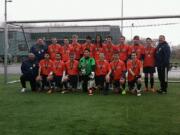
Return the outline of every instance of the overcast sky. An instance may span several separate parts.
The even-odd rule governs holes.
[[[121,17],[121,0],[12,0],[14,1],[8,4],[8,20],[32,20],[55,19],[67,19],[88,18],[92,18],[115,17]],[[180,0],[124,0],[124,17],[129,16],[139,16],[160,15],[180,15]],[[167,41],[175,45],[180,43],[180,24],[175,25],[166,25],[150,27],[136,28],[124,28],[124,35],[129,39],[135,35],[140,35],[140,37],[148,37],[157,38],[161,34],[165,34]],[[162,20],[152,20],[124,21],[124,26],[128,26],[134,24],[134,26],[153,24],[179,23],[180,23],[180,19],[164,19]],[[0,21],[3,22],[4,20],[4,0],[0,0]],[[110,24],[121,25],[120,21],[113,22],[99,22],[94,24]],[[82,23],[85,25],[89,25],[94,23]],[[74,25],[78,23],[74,23],[70,25]],[[63,24],[66,25],[68,24]]]

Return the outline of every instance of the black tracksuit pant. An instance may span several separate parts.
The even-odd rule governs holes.
[[[158,76],[160,83],[161,90],[167,92],[168,82],[168,67],[157,67],[158,75]]]
[[[37,86],[36,83],[35,77],[30,77],[23,75],[20,77],[20,81],[23,88],[26,88],[26,82],[29,81],[30,82],[30,86],[32,91],[35,91]]]

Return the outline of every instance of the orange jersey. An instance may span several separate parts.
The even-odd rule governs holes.
[[[76,60],[75,59],[72,63],[70,60],[65,63],[66,71],[68,75],[78,75],[79,72],[78,69],[79,62]]]
[[[155,65],[155,58],[156,48],[152,47],[146,47],[145,49],[145,53],[143,65],[145,67],[154,67]]]
[[[70,48],[69,46],[62,46],[62,50],[61,48],[62,52],[61,50],[62,59],[65,63],[66,62],[69,60]]]
[[[41,69],[41,75],[49,75],[50,72],[53,72],[53,62],[50,60],[46,61],[48,60],[42,59],[44,60],[41,60],[39,64],[39,68]]]
[[[96,76],[105,75],[111,70],[110,65],[106,60],[102,61],[98,60],[96,62],[95,74]]]
[[[120,80],[121,76],[122,77],[124,71],[125,73],[126,69],[124,62],[121,60],[118,61],[117,62],[113,61],[111,62],[110,65],[112,72],[113,76],[113,80]]]
[[[121,60],[125,62],[127,61],[129,53],[129,45],[125,45],[127,44],[123,45],[119,45],[118,44],[117,49],[119,53],[119,56],[120,60]]]
[[[55,61],[56,55],[57,53],[61,53],[61,45],[60,44],[56,44],[54,45],[52,44],[48,46],[48,52],[50,56],[50,59],[53,61]]]
[[[71,44],[70,47],[70,51],[75,53],[75,59],[78,60],[81,58],[82,52],[82,46],[78,43],[76,44]]]
[[[56,76],[62,76],[63,74],[64,69],[65,71],[65,66],[64,62],[60,60],[60,61],[55,60],[53,63],[53,71]]]
[[[117,47],[114,45],[103,45],[103,50],[105,57],[106,60],[110,62],[110,60],[111,62],[113,58],[113,54]]]
[[[140,70],[142,67],[142,62],[140,60],[136,59],[135,59],[134,63],[132,60],[128,60],[127,64],[128,76],[128,81],[131,81],[135,79],[135,76],[139,75],[140,74]],[[134,73],[135,75],[134,77],[130,72],[129,70],[131,69]]]
[[[94,55],[94,45],[92,44],[86,44],[86,43],[82,45],[82,52],[83,50],[83,53],[86,48],[90,50],[90,57],[93,57]]]
[[[130,56],[132,52],[136,52],[137,57],[140,61],[142,57],[143,54],[144,56],[145,50],[145,49],[143,45],[131,45],[133,46],[129,46],[129,54]]]
[[[103,48],[98,45],[95,45],[94,50],[94,58],[96,61],[99,60],[99,55],[100,53],[104,53],[103,50]]]

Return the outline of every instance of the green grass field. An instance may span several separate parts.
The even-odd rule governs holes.
[[[24,93],[20,93],[20,83],[5,85],[3,84],[2,77],[0,77],[0,135],[180,135],[180,84],[169,84],[169,93],[166,95],[161,95],[150,93],[146,93],[139,97],[128,95],[124,96],[112,94],[105,96],[97,94],[93,96],[89,96],[81,93],[71,94],[64,94],[56,93],[49,95],[45,93],[34,93],[30,92]]]

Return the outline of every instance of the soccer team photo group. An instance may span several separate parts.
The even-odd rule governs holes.
[[[113,44],[111,35],[107,35],[105,39],[102,39],[101,35],[97,35],[94,37],[87,36],[85,41],[82,45],[78,41],[78,35],[72,35],[72,37],[63,37],[63,44],[59,44],[57,38],[51,38],[51,45],[46,45],[42,38],[38,38],[35,45],[30,48],[30,52],[27,59],[23,61],[21,67],[22,75],[20,76],[20,80],[22,87],[21,92],[27,92],[26,82],[30,82],[30,87],[33,92],[46,92],[49,94],[56,92],[66,93],[71,92],[84,92],[92,96],[94,93],[99,92],[105,95],[112,93],[125,95],[128,94],[132,94],[140,96],[145,92],[150,91],[155,93],[166,94],[168,86],[168,74],[170,59],[170,48],[163,34],[159,36],[157,45],[151,38],[147,37],[143,43],[138,35],[135,35],[130,43],[127,42],[125,36],[120,36],[118,44]],[[155,85],[154,73],[157,72],[160,84],[160,86]]]

